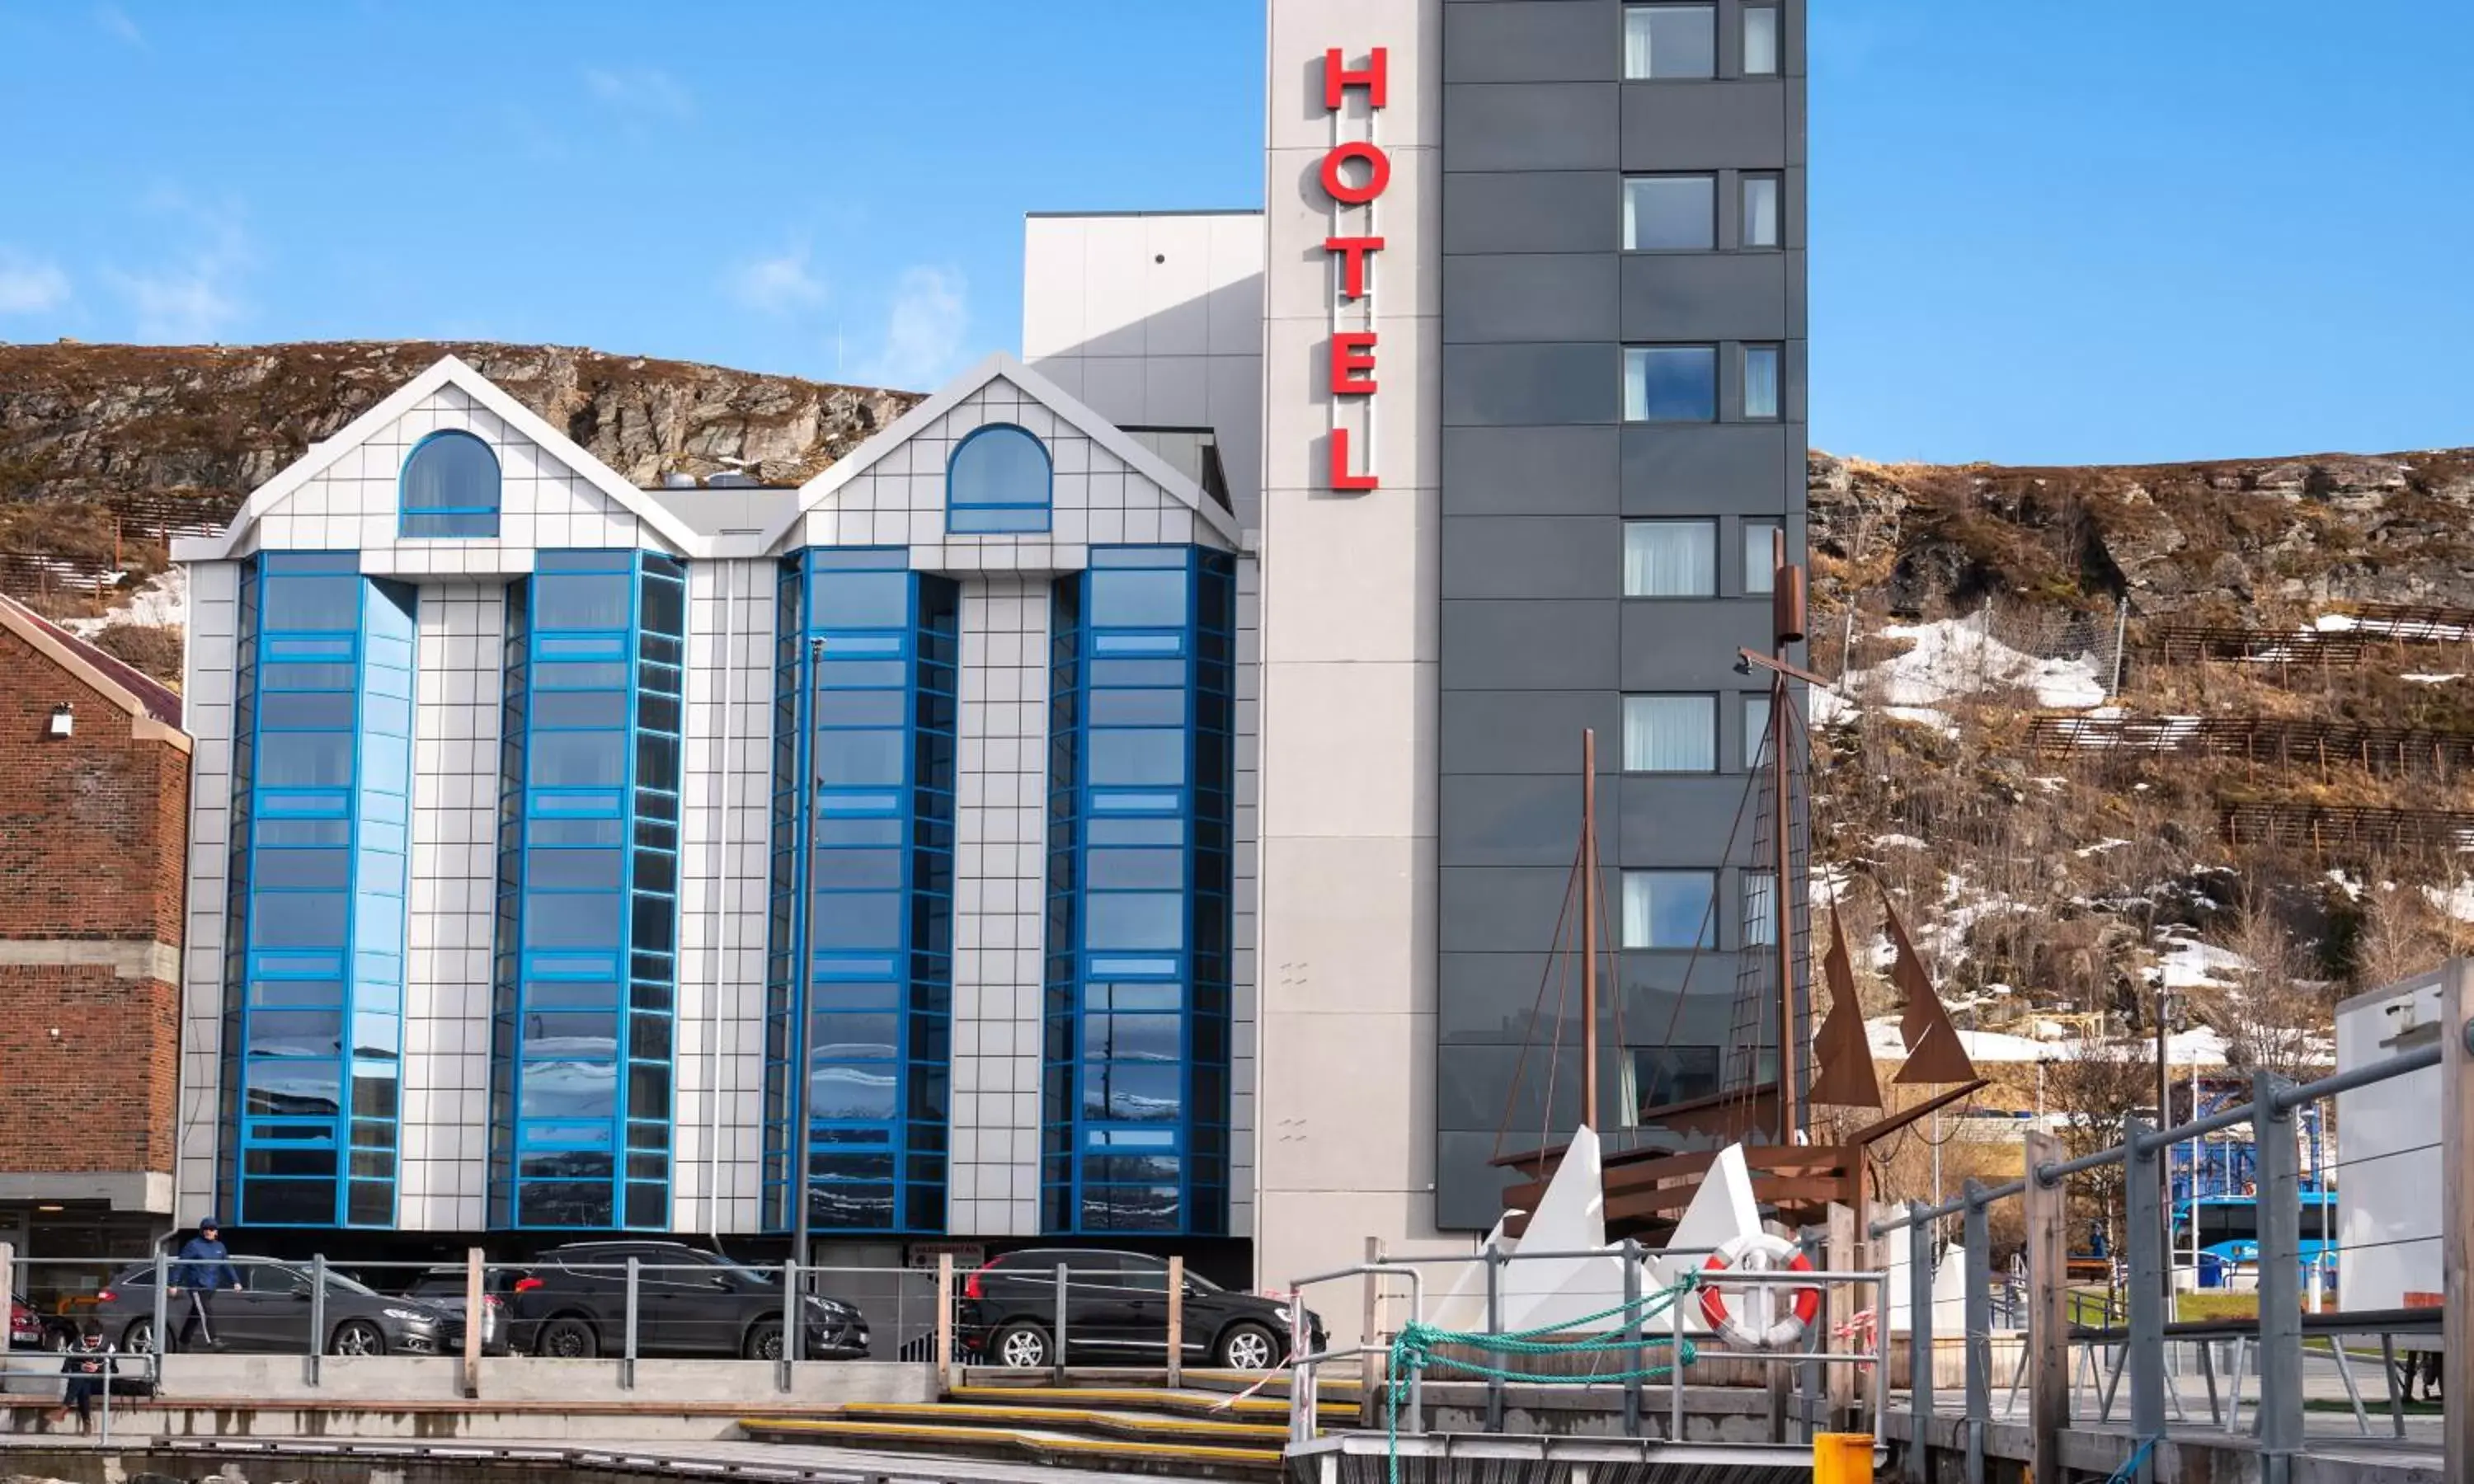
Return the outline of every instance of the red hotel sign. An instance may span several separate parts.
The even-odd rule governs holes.
[[[1378,336],[1371,330],[1333,332],[1329,347],[1329,385],[1336,406],[1330,438],[1329,487],[1339,492],[1373,491],[1379,487],[1378,475],[1370,467],[1363,474],[1352,472],[1349,433],[1337,417],[1338,397],[1370,398],[1379,390],[1374,375]],[[1325,156],[1319,174],[1322,190],[1342,206],[1370,206],[1390,183],[1391,161],[1370,139],[1337,143]],[[1349,88],[1363,88],[1370,110],[1387,107],[1387,49],[1373,48],[1364,70],[1347,70],[1340,47],[1326,50],[1323,68],[1323,102],[1327,112],[1338,113]],[[1325,251],[1341,259],[1340,299],[1343,303],[1367,298],[1370,259],[1386,245],[1381,235],[1333,236],[1325,237]]]

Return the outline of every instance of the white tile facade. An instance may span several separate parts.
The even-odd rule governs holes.
[[[951,1217],[954,1229],[994,1235],[1036,1235],[1046,868],[1050,582],[1046,577],[993,574],[964,582],[961,588],[961,716],[956,921]]]
[[[186,935],[184,949],[176,1184],[180,1220],[192,1221],[215,1209],[215,1159],[218,1142],[223,962],[229,871],[231,745],[234,725],[240,563],[211,561],[191,566],[188,631],[184,669],[184,724],[193,736]]]
[[[672,1226],[679,1232],[749,1232],[760,1227],[763,1087],[777,570],[769,560],[720,560],[689,565],[688,733],[683,767],[678,991],[674,1038],[674,1143]]]
[[[413,1229],[473,1230],[485,1225],[489,1062],[493,993],[492,943],[498,845],[499,739],[503,701],[504,586],[500,581],[424,583],[417,591],[414,776],[400,1146],[399,1222]]]

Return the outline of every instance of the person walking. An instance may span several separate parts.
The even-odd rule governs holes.
[[[170,1297],[177,1298],[186,1290],[190,1308],[180,1328],[176,1349],[187,1350],[194,1332],[209,1352],[224,1349],[213,1328],[213,1297],[219,1290],[242,1288],[243,1284],[219,1235],[219,1225],[212,1215],[200,1222],[196,1235],[183,1244],[179,1253],[179,1264],[172,1273]]]
[[[62,1394],[62,1414],[74,1409],[82,1431],[92,1430],[92,1399],[107,1388],[114,1369],[113,1357],[104,1347],[101,1324],[89,1319],[83,1327],[77,1342],[64,1358],[62,1373],[67,1377]]]

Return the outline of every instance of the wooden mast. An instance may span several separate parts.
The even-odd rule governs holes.
[[[1583,1119],[1593,1132],[1599,1131],[1599,1036],[1597,1007],[1597,913],[1599,890],[1595,832],[1595,751],[1593,728],[1583,732],[1583,816],[1580,844],[1581,896],[1581,935],[1584,941],[1582,997],[1583,1040]]]
[[[1792,815],[1788,753],[1789,697],[1785,671],[1773,669],[1769,724],[1775,826],[1771,910],[1779,1001],[1779,1144],[1792,1145],[1799,1126],[1798,1087],[1803,1049],[1797,1042],[1794,1008],[1794,967],[1789,917]],[[1783,524],[1773,529],[1774,658],[1782,667],[1788,663],[1788,645],[1802,638],[1805,626],[1804,573],[1787,562]]]

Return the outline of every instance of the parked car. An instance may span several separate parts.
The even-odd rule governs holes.
[[[317,1338],[327,1353],[346,1355],[433,1355],[461,1353],[463,1319],[424,1301],[381,1294],[342,1275],[328,1271],[324,1306],[325,1334]],[[315,1290],[312,1270],[281,1263],[247,1261],[236,1263],[244,1286],[216,1294],[211,1312],[215,1338],[228,1351],[303,1354],[310,1351]],[[109,1340],[127,1350],[149,1352],[155,1349],[155,1267],[150,1262],[124,1269],[97,1296],[95,1314]],[[184,1292],[168,1296],[167,1321],[177,1338],[189,1313]]]
[[[1167,1351],[1168,1272],[1165,1258],[1138,1254],[1088,1249],[1033,1249],[1000,1256],[968,1278],[958,1306],[957,1342],[984,1363],[1025,1370],[1054,1366],[1057,1267],[1066,1267],[1067,1362],[1087,1365],[1162,1364]],[[1289,1354],[1293,1312],[1285,1301],[1230,1291],[1190,1273],[1186,1275],[1182,1318],[1184,1361],[1260,1371],[1284,1363]],[[1319,1351],[1325,1341],[1322,1322],[1310,1310],[1305,1316],[1310,1344]]]
[[[675,1242],[617,1240],[572,1243],[550,1249],[511,1285],[511,1314],[515,1332],[528,1336],[531,1353],[567,1359],[624,1353],[627,1260],[637,1259],[637,1354],[722,1355],[772,1360],[783,1355],[784,1297],[778,1273],[740,1264],[725,1256]],[[864,1359],[870,1346],[867,1323],[858,1307],[812,1293],[806,1297],[802,1355],[816,1359]]]
[[[516,1349],[508,1308],[516,1275],[504,1269],[485,1269],[481,1350],[484,1355],[507,1355]],[[403,1297],[420,1301],[461,1321],[465,1317],[468,1296],[469,1271],[464,1266],[442,1266],[424,1272],[402,1290]]]
[[[37,1350],[52,1348],[49,1329],[40,1315],[22,1295],[11,1295],[9,1347],[12,1350]]]

